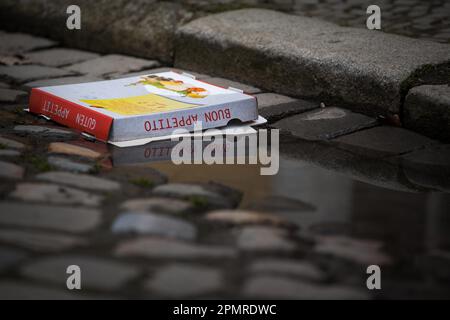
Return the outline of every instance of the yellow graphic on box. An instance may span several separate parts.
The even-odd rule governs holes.
[[[124,98],[100,99],[81,99],[79,100],[95,108],[102,108],[121,115],[137,115],[157,113],[170,111],[191,108],[197,107],[199,105],[188,104],[163,97],[153,94],[147,94],[145,95],[128,97]]]

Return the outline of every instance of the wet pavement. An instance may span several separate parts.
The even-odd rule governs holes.
[[[0,298],[70,299],[75,298],[315,298],[346,299],[450,298],[450,220],[449,216],[450,152],[448,145],[404,129],[385,125],[372,118],[337,108],[319,108],[319,102],[305,102],[294,98],[264,93],[264,111],[269,119],[268,127],[280,127],[280,167],[277,175],[261,176],[261,165],[175,165],[167,158],[173,145],[159,142],[137,148],[117,149],[102,143],[83,140],[76,132],[24,112],[29,86],[40,85],[34,81],[87,81],[85,74],[71,74],[58,80],[60,69],[31,68],[25,63],[19,71],[4,66],[1,87],[8,90],[2,94],[0,115]],[[368,290],[366,285],[368,265],[380,265],[382,290]],[[68,290],[66,268],[76,264],[82,269],[81,290]],[[99,76],[104,78],[147,70],[114,70],[116,66],[105,62]],[[302,130],[299,124],[310,125],[309,121],[315,121],[314,132]],[[34,38],[35,51],[48,44]],[[142,68],[159,63],[142,61]],[[80,59],[92,59],[87,53],[80,53]]]

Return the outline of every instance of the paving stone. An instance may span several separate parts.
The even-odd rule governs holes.
[[[450,190],[450,163],[450,145],[444,145],[439,144],[405,154],[401,157],[403,165],[403,172],[407,179],[413,183],[424,187],[446,191]]]
[[[115,167],[104,175],[107,178],[125,183],[130,183],[138,187],[145,188],[152,188],[158,185],[163,184],[167,182],[167,177],[161,172],[155,169],[151,168],[147,166],[131,166],[127,165],[125,166]]]
[[[116,182],[101,178],[84,174],[77,174],[66,172],[54,171],[40,174],[36,176],[37,179],[57,183],[61,183],[76,187],[92,190],[101,191],[115,191],[120,189],[120,184]]]
[[[437,143],[438,142],[413,132],[401,128],[386,126],[382,126],[356,132],[351,134],[340,137],[333,141],[337,142],[339,147],[357,153],[361,153],[368,156],[379,157],[401,154]]]
[[[54,153],[72,155],[94,159],[102,158],[103,154],[94,150],[81,146],[69,143],[59,142],[54,142],[49,145],[49,151],[50,153]]]
[[[29,82],[34,80],[54,78],[68,76],[75,74],[67,70],[59,69],[55,68],[36,65],[14,65],[12,66],[0,66],[0,76],[6,77],[11,79],[18,83],[22,83]]]
[[[210,212],[206,215],[206,219],[213,222],[220,222],[233,225],[261,224],[264,224],[285,227],[293,227],[292,223],[282,218],[272,214],[257,212],[258,211],[235,210],[218,210]]]
[[[1,178],[14,179],[22,179],[25,173],[23,168],[15,164],[7,162],[1,161],[0,162],[0,176]]]
[[[12,229],[0,229],[0,241],[19,246],[31,250],[41,252],[57,252],[70,249],[79,246],[83,246],[88,243],[82,238],[63,234],[59,234],[43,232],[35,232]]]
[[[219,270],[208,267],[183,264],[172,264],[174,265],[169,265],[157,271],[153,278],[146,281],[145,285],[146,289],[166,297],[178,298],[203,295],[209,294],[220,289],[223,284],[223,280]]]
[[[355,113],[348,110],[332,107],[315,110],[285,118],[273,124],[274,127],[283,131],[288,132],[295,137],[307,140],[324,140],[331,139],[359,130],[375,126],[377,123],[376,119],[371,118],[364,115]]]
[[[283,259],[265,259],[263,260],[258,260],[254,262],[250,265],[250,272],[255,273],[261,273],[274,274],[287,275],[299,277],[311,281],[317,281],[319,282],[325,280],[326,274],[320,269],[316,266],[309,262]]]
[[[1,42],[0,50],[0,54],[20,54],[29,51],[49,47],[56,45],[56,42],[46,39],[21,33],[6,33],[2,32],[0,35],[0,44]]]
[[[257,97],[259,114],[264,117],[270,121],[277,120],[287,116],[311,110],[319,107],[318,103],[313,102],[300,99],[296,99],[286,96],[273,93],[261,93],[255,95],[256,99]]]
[[[296,250],[296,245],[287,238],[288,233],[283,229],[259,226],[249,226],[237,231],[237,245],[239,249],[249,251],[267,251],[288,252]]]
[[[128,73],[134,71],[138,71],[147,68],[157,67],[160,64],[156,61],[152,60],[146,60],[127,56],[111,54],[94,59],[86,61],[66,67],[64,69],[82,74],[94,76],[100,76],[109,74]]]
[[[304,202],[297,199],[281,196],[272,195],[259,199],[257,199],[249,203],[246,207],[247,209],[266,212],[286,213],[287,212],[309,212],[314,211],[317,209],[310,204]]]
[[[0,156],[13,157],[15,157],[20,156],[21,153],[20,152],[16,150],[0,149]]]
[[[297,299],[302,300],[306,299],[321,300],[352,300],[369,299],[369,295],[363,291],[344,286],[334,285],[317,285],[306,282],[295,281],[291,279],[277,276],[259,276],[252,278],[246,282],[243,289],[244,295],[254,298],[273,299]]]
[[[16,189],[9,196],[24,201],[30,201],[43,202],[51,204],[72,205],[97,206],[103,201],[103,197],[72,188],[54,184],[38,183],[21,183],[16,185]]]
[[[112,226],[112,231],[115,233],[132,233],[144,235],[154,235],[164,237],[179,239],[192,240],[196,238],[197,234],[197,230],[195,226],[180,219],[174,218],[172,217],[142,212],[127,212],[122,214],[117,218]]]
[[[237,252],[232,248],[214,245],[210,246],[165,239],[147,237],[145,238],[140,238],[123,242],[119,244],[115,252],[119,256],[138,256],[157,259],[195,259],[204,258],[213,259],[234,258]]]
[[[41,286],[26,283],[7,280],[2,280],[0,283],[0,299],[3,300],[78,300],[84,296],[78,296],[73,293],[71,293],[66,289],[57,289]]]
[[[121,206],[122,209],[130,211],[145,211],[166,213],[173,214],[185,213],[193,209],[193,206],[190,202],[186,201],[168,198],[158,197],[153,198],[143,198],[131,199],[124,202]]]
[[[239,89],[244,91],[244,93],[251,94],[255,94],[261,92],[261,90],[252,86],[237,82],[229,80],[224,78],[213,77],[211,78],[207,78],[203,79],[203,81],[220,87],[227,88],[231,87],[234,88]]]
[[[94,171],[95,167],[96,166],[92,163],[88,164],[89,163],[82,163],[74,161],[71,160],[63,157],[51,156],[46,159],[50,166],[57,169],[66,171],[82,173],[88,173]]]
[[[428,43],[425,47],[423,41],[360,28],[345,28],[317,19],[296,16],[273,11],[257,9],[246,9],[211,15],[189,22],[177,30],[175,66],[245,82],[264,89],[287,95],[328,100],[340,100],[342,104],[350,106],[353,110],[360,111],[373,115],[399,112],[401,103],[403,86],[420,78],[434,79],[433,69],[423,67],[449,63],[449,44]],[[412,75],[420,69],[417,79]]]
[[[412,130],[437,139],[450,142],[450,85],[425,85],[412,88],[406,97],[403,109],[403,122],[405,127]]]
[[[1,246],[0,249],[0,271],[2,271],[20,262],[26,258],[26,254],[22,251]]]
[[[18,125],[14,127],[14,131],[15,131],[19,133],[31,134],[35,135],[36,134],[43,137],[59,137],[68,138],[73,137],[78,135],[73,131],[61,129],[54,127],[47,126],[29,125]]]
[[[21,268],[21,274],[26,277],[40,281],[44,281],[65,286],[68,276],[66,272],[68,266],[73,265],[80,266],[82,277],[81,287],[102,290],[116,290],[139,275],[140,271],[136,268],[123,263],[94,257],[73,255],[65,255],[56,257],[43,258],[28,264]]]
[[[153,190],[153,194],[160,196],[172,197],[190,201],[195,205],[200,207],[231,208],[236,207],[240,200],[241,194],[235,190],[229,188],[221,185],[215,184],[202,185],[198,184],[176,183],[172,183],[164,185],[158,186]]]
[[[49,79],[37,80],[25,83],[23,86],[25,89],[30,90],[33,88],[52,86],[83,83],[90,82],[92,82],[102,80],[102,79],[96,77],[90,76],[70,76],[72,77],[68,77]]]
[[[65,48],[51,48],[53,49],[42,50],[25,54],[25,57],[29,60],[34,64],[44,65],[52,67],[59,67],[63,66],[77,63],[92,59],[100,57],[95,53],[73,49]]]
[[[33,204],[25,204],[6,202],[1,202],[0,205],[0,224],[3,224],[22,227],[27,227],[44,228],[72,232],[82,232],[89,231],[96,227],[100,222],[101,216],[101,212],[94,209],[76,208],[57,206],[52,206]]]
[[[24,149],[25,147],[26,146],[22,143],[15,140],[10,139],[5,137],[1,137],[0,135],[0,145],[5,147],[17,149]]]
[[[0,101],[2,102],[13,103],[19,101],[19,99],[22,99],[27,96],[27,93],[23,91],[10,89],[1,89],[0,87]]]
[[[10,88],[10,85],[4,82],[1,82],[0,80],[0,88],[4,88],[5,89]]]
[[[366,266],[374,264],[379,265],[387,265],[392,263],[391,257],[382,252],[383,243],[373,240],[364,240],[342,236],[319,236],[317,239],[317,243],[314,251],[320,254],[329,255],[351,261],[357,264],[360,264]]]

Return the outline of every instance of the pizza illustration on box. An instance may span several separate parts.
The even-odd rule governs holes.
[[[205,98],[209,93],[206,89],[187,83],[181,80],[177,80],[172,78],[154,75],[147,75],[141,77],[139,81],[130,84],[126,86],[144,85],[148,91],[158,94],[201,99],[199,98]]]

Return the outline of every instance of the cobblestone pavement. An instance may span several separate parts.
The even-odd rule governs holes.
[[[448,18],[450,13],[450,2],[443,0],[420,1],[416,0],[351,0],[234,0],[204,1],[182,0],[183,3],[193,6],[197,10],[204,10],[208,12],[222,11],[226,9],[236,9],[244,7],[261,7],[278,10],[298,15],[320,18],[329,21],[345,26],[366,28],[366,20],[368,16],[365,11],[369,5],[377,5],[381,8],[382,30],[386,32],[446,43],[450,42],[450,22]]]
[[[403,129],[389,126],[369,117],[334,107],[320,107],[319,102],[301,100],[268,92],[243,84],[231,83],[258,97],[261,114],[269,119],[269,126],[282,129],[280,172],[275,176],[261,176],[257,165],[176,166],[163,158],[168,147],[162,143],[123,149],[85,140],[69,129],[24,112],[30,87],[63,83],[75,83],[164,70],[164,66],[159,62],[118,55],[102,55],[64,48],[49,40],[25,35],[2,33],[2,53],[9,57],[15,56],[17,61],[4,60],[0,70],[0,298],[82,299],[115,298],[347,298],[353,299],[450,297],[450,243],[449,230],[450,146]],[[382,270],[382,291],[369,291],[366,287],[366,267],[372,264],[380,265]],[[77,264],[82,269],[82,291],[69,291],[66,287],[66,267]],[[196,74],[200,79],[227,86],[231,81]]]

